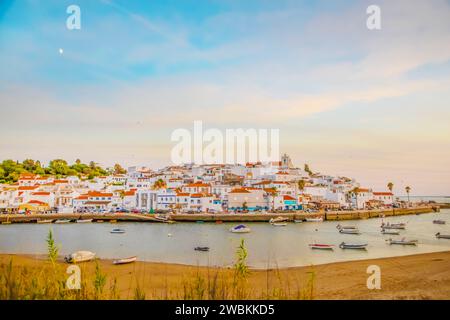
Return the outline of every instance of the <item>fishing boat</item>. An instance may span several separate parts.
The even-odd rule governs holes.
[[[92,219],[79,219],[75,222],[80,223],[90,223],[94,220]]]
[[[317,217],[315,218],[306,218],[305,221],[308,222],[323,222],[323,218],[321,217]]]
[[[335,227],[339,230],[346,229],[357,229],[357,227],[355,226],[345,225],[343,226],[339,224]]]
[[[400,233],[401,232],[394,230],[396,229],[391,229],[385,230],[387,229],[382,229],[381,232],[382,234],[389,235],[399,235]]]
[[[446,224],[446,221],[442,220],[433,220],[433,224],[442,224],[440,225]]]
[[[76,252],[66,256],[64,259],[67,263],[74,263],[90,261],[94,259],[96,254],[92,252],[88,251],[78,251]]]
[[[381,228],[386,229],[406,229],[406,224],[404,223],[389,223],[385,224],[384,221],[381,225]]]
[[[347,243],[343,242],[338,246],[342,249],[351,249],[366,250],[366,249],[368,245],[367,243],[360,244],[352,243]]]
[[[418,240],[408,240],[404,238],[403,238],[399,240],[391,239],[386,240],[388,241],[390,245],[416,245],[418,244]]]
[[[164,222],[169,220],[169,217],[167,215],[157,214],[153,217],[157,220],[164,221]]]
[[[51,219],[47,219],[45,220],[37,220],[37,224],[44,224],[51,223],[54,221]]]
[[[208,247],[202,247],[198,246],[200,247],[195,247],[194,250],[197,251],[209,251],[210,248]]]
[[[231,228],[230,231],[230,232],[235,233],[248,233],[252,230],[250,228],[242,224],[236,226]]]
[[[288,218],[285,218],[280,216],[280,217],[275,218],[271,218],[269,221],[269,223],[273,224],[276,223],[280,223],[288,221]]]
[[[440,234],[439,232],[435,234],[436,238],[441,239],[450,239],[450,235],[446,235]]]
[[[126,258],[114,260],[113,263],[115,265],[126,264],[134,262],[137,260],[137,256],[133,256],[133,257]]]
[[[57,219],[57,220],[53,222],[56,224],[64,224],[69,223],[72,221],[69,219]]]
[[[111,230],[110,233],[118,234],[122,234],[126,232],[125,231],[124,229],[117,228],[115,228]]]
[[[360,233],[358,229],[341,229],[340,228],[339,233],[344,234],[346,234],[359,235]]]
[[[324,244],[309,244],[309,246],[311,249],[326,250],[334,250],[334,245]]]
[[[277,222],[275,223],[270,223],[274,226],[281,227],[287,226],[287,223],[285,222]]]

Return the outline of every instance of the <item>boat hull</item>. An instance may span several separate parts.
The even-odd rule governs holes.
[[[114,260],[113,263],[115,265],[127,264],[135,262],[137,260],[137,256],[133,256],[135,257],[132,257],[121,259]]]

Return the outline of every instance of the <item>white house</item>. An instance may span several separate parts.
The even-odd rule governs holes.
[[[386,206],[392,206],[394,201],[393,202],[394,195],[390,192],[373,192],[373,199],[379,201],[380,201]]]

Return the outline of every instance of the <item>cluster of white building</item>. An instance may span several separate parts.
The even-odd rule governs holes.
[[[106,212],[129,211],[150,213],[157,211],[170,211],[178,213],[209,212],[249,212],[273,210],[302,210],[306,208],[335,209],[360,209],[393,206],[393,194],[389,192],[374,192],[370,189],[361,188],[355,180],[349,178],[307,173],[302,169],[294,167],[289,156],[283,155],[281,161],[266,163],[248,163],[244,165],[228,165],[224,164],[171,166],[155,171],[142,167],[129,167],[127,174],[98,177],[92,180],[81,180],[74,175],[61,179],[49,176],[43,177],[31,174],[22,174],[17,183],[10,185],[0,185],[0,211],[15,212],[27,212],[57,210],[59,212]]]

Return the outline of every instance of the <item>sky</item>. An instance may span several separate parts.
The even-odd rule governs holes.
[[[194,120],[202,120],[205,128],[248,128],[280,130],[280,151],[288,153],[298,167],[306,163],[316,172],[354,177],[365,187],[384,191],[389,180],[394,182],[396,194],[403,194],[406,185],[411,186],[413,195],[450,195],[450,0],[422,0],[356,1],[348,0],[320,1],[219,0],[137,1],[113,0],[66,1],[62,0],[0,0],[0,159],[38,159],[45,163],[54,158],[63,158],[71,162],[78,158],[86,162],[93,160],[107,167],[118,162],[125,166],[146,165],[154,169],[170,164],[171,134],[177,127],[192,130]],[[367,7],[376,3],[381,9],[381,30],[370,30],[366,27]],[[66,26],[67,6],[77,4],[81,10],[81,30],[69,30]]]

